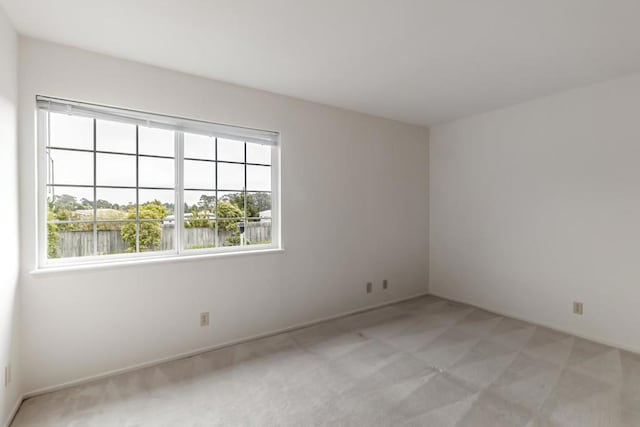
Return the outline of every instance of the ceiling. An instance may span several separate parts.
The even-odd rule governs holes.
[[[640,70],[640,0],[225,0],[0,0],[20,33],[31,36],[193,74],[420,125],[431,125]]]

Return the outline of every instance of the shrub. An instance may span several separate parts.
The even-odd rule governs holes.
[[[50,222],[55,220],[55,214],[49,208],[48,213],[48,219],[49,223],[47,228],[48,250],[48,258],[58,258],[58,245],[59,237],[58,226]]]

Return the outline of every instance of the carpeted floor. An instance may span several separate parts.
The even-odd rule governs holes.
[[[528,426],[640,426],[640,356],[620,350],[460,304],[429,296],[258,340],[25,400],[12,426],[300,426],[328,425],[349,426],[469,426],[473,427]]]

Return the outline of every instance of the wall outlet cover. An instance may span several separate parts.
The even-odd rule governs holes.
[[[209,324],[209,312],[202,312],[204,313],[200,313],[200,325],[201,327],[208,326]]]
[[[583,313],[583,303],[579,302],[574,302],[573,305],[573,313],[578,315],[582,315]]]

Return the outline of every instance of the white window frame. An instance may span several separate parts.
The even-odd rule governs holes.
[[[281,249],[280,180],[280,133],[218,124],[118,108],[38,96],[38,104],[44,99],[85,110],[86,116],[121,121],[131,121],[139,125],[169,129],[174,131],[175,139],[175,186],[174,233],[175,249],[167,251],[140,252],[124,254],[95,255],[79,257],[48,258],[47,224],[48,220],[47,185],[47,144],[49,135],[48,124],[49,110],[37,107],[37,204],[37,261],[36,270],[54,269],[60,267],[103,265],[125,262],[164,260],[245,253],[249,254]],[[271,150],[271,243],[238,246],[192,249],[184,249],[184,205],[183,201],[184,189],[184,133],[196,133],[218,138],[229,138],[249,142],[261,142],[260,138],[265,134],[273,140],[270,144]],[[252,193],[246,189],[246,168],[247,164],[245,143],[245,194]],[[218,191],[218,183],[216,179],[216,195]],[[119,115],[114,119],[114,113]]]

